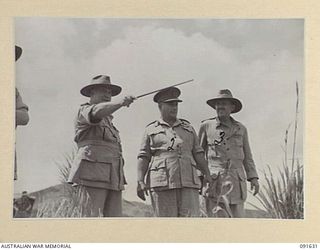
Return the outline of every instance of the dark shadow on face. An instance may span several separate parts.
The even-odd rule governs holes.
[[[91,90],[90,102],[95,104],[103,102],[110,102],[112,97],[112,93],[111,89],[104,87],[100,86],[102,87],[96,87]]]
[[[171,102],[165,102],[159,103],[159,108],[161,115],[163,119],[174,120],[177,118],[178,108],[178,103],[177,101],[173,101]]]
[[[215,107],[218,117],[229,117],[232,111],[234,110],[235,106],[230,100],[218,100],[216,103]]]

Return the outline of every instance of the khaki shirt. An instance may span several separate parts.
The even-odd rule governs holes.
[[[25,125],[28,123],[29,119],[28,111],[29,109],[27,105],[22,101],[22,98],[17,88],[16,89],[16,126],[21,125]]]
[[[29,108],[28,107],[22,100],[22,98],[17,88],[16,89],[16,98],[15,102],[16,108],[16,123],[15,127],[17,127],[19,125],[26,125],[29,121],[29,117],[28,112]],[[17,164],[16,155],[15,153],[14,170],[14,180],[17,180]]]
[[[224,180],[232,182],[233,186],[231,193],[229,193],[228,198],[230,204],[238,204],[244,202],[247,196],[247,190],[246,179],[249,180],[253,178],[258,178],[249,143],[247,129],[239,122],[231,118],[232,125],[230,126],[220,122],[218,118],[214,118],[203,121],[200,126],[199,135],[200,144],[205,151],[206,158],[208,161],[208,165],[211,175],[216,176],[220,173]]]
[[[213,118],[203,121],[200,126],[199,135],[200,144],[205,151],[206,157],[208,161],[210,172],[214,174],[231,169],[237,169],[241,179],[245,178],[249,179],[258,177],[255,165],[249,144],[247,129],[239,122],[231,118],[232,123],[231,127],[225,124],[220,122],[218,118]]]
[[[186,120],[178,119],[172,127],[161,119],[160,119],[147,126],[142,141],[140,151],[137,157],[145,157],[149,162],[149,167],[147,175],[147,185],[151,188],[172,189],[185,187],[196,188],[200,188],[200,181],[195,169],[196,163],[194,159],[194,155],[203,151],[199,144],[198,138],[192,126]]]
[[[75,157],[69,176],[68,182],[72,183],[76,183],[87,186],[103,188],[114,190],[123,190],[126,182],[124,177],[122,151],[119,132],[112,123],[112,116],[109,116],[96,123],[91,123],[91,112],[95,105],[87,103],[80,106],[75,123],[75,137],[74,139],[78,146],[78,151]]]

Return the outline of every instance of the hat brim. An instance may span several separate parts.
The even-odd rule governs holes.
[[[159,102],[162,103],[160,102],[164,103],[175,102],[181,102],[183,101],[177,98],[173,98],[171,99],[166,100]]]
[[[91,84],[82,88],[80,91],[81,94],[87,97],[89,97],[91,96],[91,92],[93,88],[99,87],[103,87],[109,89],[111,89],[111,95],[114,96],[119,95],[122,90],[122,88],[120,86],[112,84],[107,84],[109,85],[103,84]]]
[[[242,108],[242,104],[241,101],[235,98],[214,98],[209,100],[208,99],[207,104],[210,106],[215,109],[216,109],[216,105],[217,101],[224,100],[230,100],[235,106],[234,110],[230,113],[235,113],[239,112]]]
[[[22,53],[22,48],[18,46],[15,46],[15,61],[16,61],[21,57]]]

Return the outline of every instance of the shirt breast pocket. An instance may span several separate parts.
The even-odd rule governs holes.
[[[231,150],[232,158],[239,159],[244,159],[243,144],[243,139],[242,135],[238,135],[238,134],[232,137],[230,141],[231,147],[230,146]]]
[[[167,137],[164,129],[160,129],[158,130],[152,131],[149,133],[150,139],[150,146],[153,148],[157,148],[162,146],[168,144],[168,139]]]

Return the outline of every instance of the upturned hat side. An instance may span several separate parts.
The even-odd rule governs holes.
[[[110,76],[104,75],[98,75],[91,80],[91,83],[82,88],[80,91],[81,94],[87,97],[90,97],[92,89],[98,87],[103,87],[107,88],[111,90],[111,95],[114,96],[119,95],[122,90],[123,89],[119,86],[115,84],[112,84],[111,81]]]
[[[16,45],[15,46],[15,61],[16,61],[21,57],[22,53],[22,48]]]
[[[178,98],[180,96],[181,92],[178,88],[174,87],[171,87],[164,89],[160,91],[156,94],[154,96],[153,101],[157,103],[161,103],[176,102],[181,102],[183,101]]]
[[[214,98],[207,100],[207,104],[213,108],[216,109],[216,105],[217,101],[224,100],[230,100],[235,106],[234,110],[230,113],[235,113],[239,112],[242,108],[242,104],[240,100],[236,98],[234,98],[230,90],[228,89],[222,89],[224,90],[219,90],[218,95]]]

